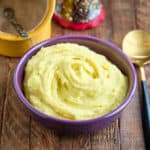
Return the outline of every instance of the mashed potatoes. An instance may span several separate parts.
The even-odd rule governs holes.
[[[122,72],[105,57],[92,51],[86,47],[80,45],[68,43],[59,44],[41,49],[38,53],[29,60],[26,66],[25,70],[24,85],[24,89],[25,95],[32,105],[44,113],[54,117],[73,120],[80,120],[94,118],[98,116],[101,116],[111,111],[121,104],[126,95],[128,87],[128,81],[126,76],[122,74]]]

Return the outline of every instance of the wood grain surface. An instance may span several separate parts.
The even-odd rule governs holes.
[[[12,78],[14,69],[19,58],[12,58],[0,56],[0,150],[145,150],[145,146],[144,142],[142,125],[141,118],[142,111],[141,107],[142,99],[140,90],[140,86],[138,86],[132,101],[128,106],[122,113],[120,118],[115,121],[112,125],[94,134],[84,136],[84,135],[75,137],[73,136],[61,136],[54,133],[49,129],[45,128],[40,124],[32,118],[26,109],[23,105],[18,99],[14,91]],[[80,32],[62,28],[54,22],[52,24],[52,37],[68,34],[84,34],[96,36],[106,40],[111,41],[120,47],[121,47],[121,43],[124,36],[128,31],[135,29],[143,29],[150,33],[150,0],[102,0],[103,3],[106,9],[106,20],[102,24],[95,28],[88,30]],[[145,69],[149,90],[150,92],[150,65],[146,65]]]

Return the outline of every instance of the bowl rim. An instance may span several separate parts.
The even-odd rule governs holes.
[[[68,35],[60,36],[49,39],[41,42],[29,49],[18,62],[14,71],[13,82],[15,91],[19,99],[25,106],[28,109],[34,114],[41,118],[51,120],[56,122],[60,122],[60,123],[76,125],[89,124],[95,122],[99,122],[100,120],[104,120],[110,117],[112,117],[120,113],[129,103],[132,99],[132,95],[133,96],[136,89],[137,84],[137,80],[136,71],[131,61],[123,52],[120,48],[116,46],[112,43],[108,41],[101,39],[97,37],[87,35],[77,34],[70,34]],[[30,103],[25,97],[19,85],[18,80],[18,75],[22,66],[26,67],[25,66],[30,56],[31,58],[33,53],[37,53],[42,46],[46,46],[48,44],[54,45],[52,44],[62,39],[66,39],[64,40],[71,39],[78,39],[94,41],[100,43],[109,47],[113,49],[117,52],[125,59],[129,66],[133,76],[133,84],[131,85],[131,89],[128,93],[128,94],[122,103],[116,108],[110,112],[104,115],[98,117],[85,120],[70,120],[58,118],[48,115],[35,108],[35,107],[30,104]]]
[[[55,10],[55,6],[56,0],[46,0],[46,7],[45,11],[43,15],[43,17],[31,30],[27,31],[29,36],[30,37],[24,38],[23,38],[19,36],[16,34],[9,33],[1,31],[0,32],[0,39],[7,41],[24,41],[30,39],[31,39],[36,36],[37,36],[38,33],[42,31],[44,25],[48,23],[50,20],[50,18],[52,18],[54,10]]]

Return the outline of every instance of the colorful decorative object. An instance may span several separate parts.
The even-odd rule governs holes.
[[[92,28],[96,26],[105,19],[105,12],[104,7],[101,2],[100,0],[57,0],[56,2],[56,6],[54,16],[54,20],[64,27],[73,29],[78,30],[83,30],[88,28]]]

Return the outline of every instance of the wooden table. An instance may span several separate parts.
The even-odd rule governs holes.
[[[144,140],[143,135],[141,118],[142,110],[141,108],[142,98],[138,87],[133,100],[124,111],[119,119],[115,121],[112,125],[107,128],[100,131],[93,135],[81,136],[75,137],[59,136],[55,134],[49,129],[45,128],[32,118],[26,109],[18,99],[15,93],[13,86],[12,78],[14,69],[19,59],[0,56],[0,149],[3,150],[78,150],[82,149],[93,150],[144,150]],[[111,41],[120,47],[121,47],[121,43],[124,36],[128,31],[138,28],[143,29],[150,32],[150,0],[103,0],[107,13],[106,20],[99,26],[93,29],[88,30],[80,32],[74,31],[68,29],[64,29],[59,26],[53,22],[52,25],[53,30],[52,36],[55,37],[60,35],[81,33],[84,34],[92,35]],[[147,78],[147,82],[150,90],[150,65],[147,65],[145,68]]]

